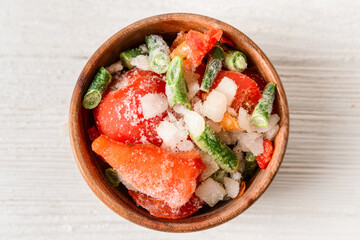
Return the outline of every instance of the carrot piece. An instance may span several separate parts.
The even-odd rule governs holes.
[[[191,30],[190,30],[186,36],[186,40],[185,41],[192,51],[196,51],[205,52],[206,50],[206,46],[205,37],[203,33],[197,31]]]
[[[136,190],[159,200],[165,201],[170,207],[175,208],[182,206],[190,199],[195,190],[197,183],[197,178],[206,168],[198,152],[174,153],[160,148],[153,145],[134,145],[126,144],[114,141],[101,134],[92,144],[92,150],[99,155],[112,167],[118,172],[121,177],[122,181]]]
[[[219,123],[224,130],[231,131],[239,130],[241,129],[239,124],[236,119],[227,112],[225,112],[225,113],[222,120]],[[202,93],[201,96],[202,101],[206,101],[207,98],[210,93]]]
[[[236,119],[227,112],[225,112],[225,113],[222,120],[220,122],[221,127],[225,130],[229,131],[233,131],[241,129],[239,124]]]
[[[189,54],[190,53],[190,49],[186,44],[185,42],[184,42],[179,45],[172,51],[170,55],[171,59],[176,58],[174,57],[179,56],[183,59],[181,60],[185,60]]]
[[[240,189],[238,195],[233,199],[238,199],[239,198],[244,194],[246,187],[246,185],[244,181],[241,181],[240,185]]]
[[[180,31],[177,35],[176,39],[173,42],[170,48],[171,53],[177,46],[178,46],[182,43],[185,42],[186,37],[186,33],[184,31]]]
[[[210,93],[209,92],[207,93],[202,93],[201,95],[201,99],[203,102],[206,101],[206,100]]]

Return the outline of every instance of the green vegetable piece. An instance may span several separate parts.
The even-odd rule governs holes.
[[[124,66],[130,69],[131,69],[135,67],[131,64],[131,60],[136,57],[140,55],[148,55],[148,52],[145,45],[141,45],[141,46],[132,49],[128,49],[120,53],[120,59]]]
[[[265,87],[263,91],[261,99],[259,101],[255,107],[255,108],[252,114],[252,122],[258,127],[267,127],[269,118],[272,111],[273,106],[273,102],[275,98],[276,90],[276,85],[273,83],[268,83]]]
[[[247,59],[244,53],[234,50],[233,51],[229,51],[225,53],[225,57],[224,66],[225,68],[232,71],[243,72],[247,67]]]
[[[224,177],[227,177],[228,175],[228,173],[222,169],[217,170],[215,173],[214,172],[211,176],[211,178],[218,182],[222,182],[221,183],[224,181]]]
[[[111,79],[111,74],[103,67],[101,67],[96,74],[87,92],[84,97],[82,104],[84,108],[88,109],[92,109],[94,108],[100,103],[101,99],[109,84]]]
[[[249,152],[246,154],[245,161],[245,166],[244,179],[248,180],[253,176],[256,171],[258,167],[257,160],[256,162],[256,157],[253,153]]]
[[[118,174],[113,168],[109,168],[105,170],[105,175],[107,179],[112,185],[112,186],[117,187],[118,187],[120,183],[120,179]]]
[[[149,50],[150,64],[153,71],[159,74],[165,73],[168,69],[170,62],[170,50],[167,44],[163,39],[161,36],[152,34],[153,35],[146,36],[145,41]]]
[[[224,60],[224,52],[222,48],[218,46],[214,46],[210,52],[210,54],[209,52],[210,57],[207,63],[206,68],[200,89],[203,91],[208,92],[210,89],[216,77],[220,71],[222,67],[222,63]]]
[[[190,131],[190,136],[197,146],[202,150],[212,157],[215,161],[221,168],[227,172],[233,172],[237,170],[239,163],[239,161],[235,153],[224,143],[220,139],[212,129],[205,122],[205,129],[198,137],[194,137]]]
[[[188,109],[191,109],[191,105],[188,96],[188,87],[184,77],[184,72],[182,60],[179,56],[176,56],[171,62],[168,70],[166,76],[167,81],[166,82],[166,94],[169,100],[170,106],[171,107],[172,107],[177,104],[181,104],[185,105]]]

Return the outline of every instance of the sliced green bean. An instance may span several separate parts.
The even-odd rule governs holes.
[[[135,67],[131,64],[131,60],[136,57],[140,55],[148,55],[148,51],[145,44],[136,48],[130,49],[128,49],[120,53],[120,59],[124,66],[130,69],[134,68]]]
[[[84,97],[82,104],[84,108],[88,109],[92,109],[96,107],[100,102],[102,97],[106,90],[110,82],[111,78],[111,74],[103,67],[101,67],[96,74],[87,92]]]
[[[112,186],[117,187],[118,187],[120,183],[120,179],[118,174],[113,168],[109,168],[105,170],[105,175],[108,180],[112,185]]]
[[[245,54],[239,51],[234,50],[232,51],[225,52],[225,56],[224,67],[229,70],[233,71],[242,72],[247,68],[247,59]]]
[[[222,67],[222,63],[224,60],[224,53],[223,49],[219,46],[214,46],[210,52],[209,55],[210,56],[206,66],[206,68],[200,89],[203,91],[208,92],[210,89],[216,77],[220,71]]]
[[[188,109],[191,109],[191,105],[188,96],[188,87],[184,77],[184,72],[182,60],[179,56],[176,56],[171,62],[166,75],[166,93],[171,107],[175,106],[177,104],[181,104],[185,105]]]
[[[244,179],[249,180],[254,174],[258,167],[257,161],[256,160],[256,156],[250,152],[249,151],[246,155],[245,160],[245,166]]]
[[[273,106],[273,102],[275,98],[276,90],[276,85],[273,83],[268,83],[265,87],[263,91],[261,99],[260,99],[255,108],[252,114],[252,122],[258,127],[267,127],[269,118],[272,111]]]
[[[161,36],[152,34],[153,35],[146,36],[145,41],[149,50],[149,55],[150,59],[151,67],[153,71],[159,74],[165,73],[168,69],[170,62],[170,51],[169,47],[166,42],[165,42]]]
[[[205,129],[198,137],[194,137],[190,131],[190,136],[197,146],[202,150],[212,157],[215,161],[221,168],[227,172],[233,172],[237,170],[239,163],[239,161],[235,153],[224,143],[220,139],[212,129],[205,122]]]
[[[217,170],[215,173],[214,172],[211,176],[211,178],[218,182],[222,182],[224,181],[224,177],[228,176],[228,173],[222,169]]]

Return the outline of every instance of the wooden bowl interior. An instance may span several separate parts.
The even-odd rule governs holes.
[[[286,148],[288,133],[288,110],[286,98],[281,82],[275,70],[263,52],[244,34],[227,24],[211,18],[192,14],[167,14],[153,17],[139,21],[118,32],[103,44],[90,59],[84,68],[75,87],[71,103],[70,114],[70,136],[74,154],[80,171],[87,183],[97,196],[112,210],[123,217],[137,224],[150,228],[163,231],[184,232],[201,230],[218,225],[235,217],[248,208],[264,191],[270,183],[280,166]],[[167,40],[173,40],[179,31],[195,30],[203,32],[211,28],[222,29],[224,36],[233,41],[239,50],[243,51],[257,70],[267,82],[273,82],[277,84],[277,108],[281,119],[279,132],[274,142],[274,151],[273,158],[266,170],[259,170],[253,178],[244,195],[238,199],[220,203],[213,208],[205,207],[194,215],[185,219],[175,220],[160,219],[152,216],[145,210],[135,205],[124,186],[117,188],[112,187],[104,176],[104,171],[108,166],[91,149],[91,143],[86,130],[94,125],[92,111],[86,110],[81,106],[82,99],[94,75],[100,66],[107,66],[118,60],[119,53],[126,49],[144,43],[145,36],[153,33],[162,35]]]

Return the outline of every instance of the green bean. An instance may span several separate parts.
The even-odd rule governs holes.
[[[167,71],[170,63],[170,50],[168,46],[161,36],[152,34],[153,35],[146,36],[145,41],[149,50],[150,64],[153,71],[159,74],[164,73]]]
[[[176,56],[171,62],[166,75],[166,94],[168,98],[171,107],[175,106],[177,104],[181,104],[185,105],[188,109],[191,109],[190,100],[189,102],[188,93],[188,87],[184,77],[184,72],[182,60],[179,56]]]
[[[244,53],[243,53],[239,51],[233,50],[231,51],[225,52],[225,58],[224,65],[226,69],[233,71],[242,72],[246,69],[247,65],[247,59]]]
[[[131,60],[136,57],[140,55],[148,55],[148,52],[145,45],[143,45],[136,48],[130,49],[128,49],[120,53],[120,59],[124,66],[130,69],[134,68],[135,67],[131,64]]]
[[[210,89],[216,77],[220,71],[222,67],[222,63],[224,60],[224,53],[223,49],[219,46],[214,46],[210,52],[209,55],[210,56],[206,66],[206,68],[200,89],[203,91],[208,92]]]
[[[227,177],[228,175],[228,173],[222,169],[217,170],[215,173],[214,172],[211,176],[211,178],[218,182],[222,182],[221,183],[224,181],[224,177]]]
[[[261,99],[260,99],[255,108],[252,114],[252,122],[258,127],[267,127],[269,118],[272,111],[274,98],[275,98],[276,90],[276,85],[273,83],[268,83],[265,87],[263,91]]]
[[[113,168],[109,168],[105,170],[105,175],[108,180],[112,185],[112,186],[117,187],[118,187],[120,183],[120,179],[118,174]]]
[[[256,160],[256,156],[250,152],[249,151],[246,155],[245,160],[245,166],[244,179],[249,180],[254,174],[257,169],[258,165]]]
[[[106,90],[110,82],[111,78],[111,74],[103,67],[101,67],[96,74],[87,92],[84,97],[82,104],[84,108],[88,109],[92,109],[96,107],[100,102],[102,97]]]
[[[193,136],[190,131],[190,136],[197,146],[202,150],[212,157],[215,161],[221,168],[227,172],[233,172],[237,170],[239,163],[239,161],[235,153],[224,143],[220,139],[212,129],[205,122],[205,128],[203,132],[197,137]]]

